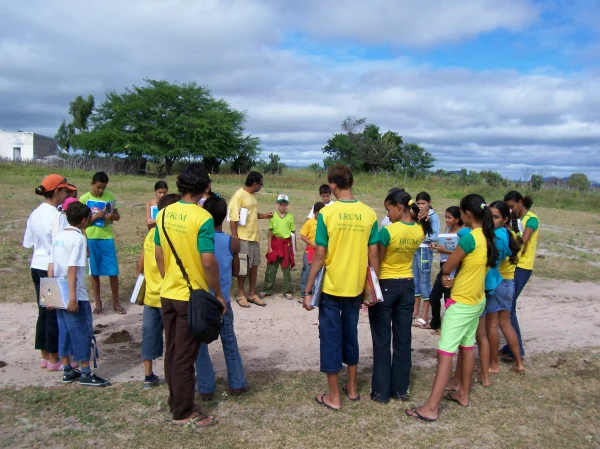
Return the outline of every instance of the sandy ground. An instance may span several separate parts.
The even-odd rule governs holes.
[[[533,278],[521,296],[518,310],[527,355],[599,345],[600,337],[600,285],[589,283],[556,282]],[[319,346],[317,325],[318,311],[307,312],[295,301],[288,301],[280,297],[272,297],[265,308],[254,306],[245,310],[233,304],[237,337],[246,371],[302,371],[319,369]],[[34,331],[37,309],[33,304],[4,304],[0,308],[0,359],[8,365],[0,369],[0,387],[49,386],[58,385],[62,374],[46,372],[38,367],[39,352],[34,350]],[[128,304],[128,314],[124,316],[108,312],[101,316],[94,315],[100,352],[99,367],[94,371],[114,382],[137,382],[143,380],[143,368],[140,360],[142,307]],[[429,330],[413,329],[413,365],[426,366],[435,363],[435,350],[438,338]],[[372,347],[367,313],[361,313],[359,325],[360,357],[360,369],[370,370],[372,362]],[[218,378],[227,375],[220,341],[209,346]],[[104,341],[113,334],[125,330],[132,336],[131,341],[109,344]],[[163,360],[155,361],[155,373],[163,377]]]

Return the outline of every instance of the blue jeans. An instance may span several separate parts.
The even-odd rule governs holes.
[[[141,360],[155,360],[163,355],[163,331],[162,308],[144,305],[142,324],[142,339]]]
[[[322,292],[319,309],[320,362],[320,371],[326,373],[338,373],[342,368],[342,363],[351,366],[358,365],[359,356],[358,333],[357,328],[362,295],[354,297],[339,297]]]
[[[59,335],[59,357],[72,356],[72,359],[78,362],[89,361],[92,354],[92,343],[95,339],[93,332],[93,320],[91,307],[89,301],[78,301],[78,310],[75,314],[64,309],[56,309],[57,314]]]
[[[240,355],[234,330],[234,318],[233,311],[229,302],[227,302],[227,312],[224,316],[224,324],[220,331],[220,335],[227,369],[228,383],[230,389],[240,389],[246,386],[244,371],[242,360]],[[202,394],[210,394],[215,392],[215,376],[212,363],[209,354],[208,345],[202,343],[195,364],[196,368],[197,384],[198,392]]]
[[[373,368],[371,394],[371,398],[380,402],[387,403],[391,396],[398,399],[408,393],[410,374],[412,365],[411,354],[411,328],[412,316],[415,300],[413,279],[381,279],[380,284],[383,295],[384,301],[369,308],[369,317],[373,346]],[[393,349],[393,356],[390,351],[390,345]]]
[[[413,257],[413,274],[415,285],[415,296],[421,296],[422,299],[427,300],[429,299],[431,292],[431,272],[433,260],[433,251],[429,248],[423,248],[419,247]]]
[[[304,294],[308,277],[310,269],[310,265],[308,262],[308,256],[306,252],[304,252],[303,257],[303,265],[301,273],[301,286],[300,291],[302,296]]]
[[[532,274],[532,270],[528,270],[520,268],[516,268],[514,278],[514,295],[511,310],[511,323],[517,334],[519,342],[521,357],[525,356],[519,324],[516,312],[517,299],[519,298],[520,294],[530,278]],[[502,353],[512,356],[511,351],[506,344],[501,350]]]

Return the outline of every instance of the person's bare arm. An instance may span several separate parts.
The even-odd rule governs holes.
[[[466,256],[466,254],[463,249],[458,245],[452,252],[448,260],[444,264],[442,268],[442,285],[446,288],[451,288],[454,282],[454,278],[449,278],[449,276],[453,270],[457,268],[461,262]]]
[[[258,213],[258,219],[269,219],[273,217],[273,211],[266,213]]]
[[[108,214],[106,214],[106,218],[113,221],[114,222],[119,221],[121,217],[117,209],[114,209],[112,213]]]
[[[387,251],[387,248],[384,246],[380,244],[378,244],[378,250],[379,262],[383,261]]]
[[[219,270],[218,264],[213,253],[201,253],[201,260],[204,270],[205,275],[209,288],[213,291],[216,298],[221,303],[223,316],[226,312],[226,302],[223,297],[220,285]]]
[[[523,233],[522,239],[523,241],[523,249],[522,254],[526,254],[525,253],[528,248],[528,243],[532,236],[534,231],[532,228],[528,228],[526,227]]]
[[[76,285],[77,279],[77,266],[69,266],[67,272],[67,278],[69,294],[69,300],[67,306],[67,311],[74,313],[78,312],[78,305],[76,293],[77,289]]]
[[[48,278],[52,278],[54,277],[53,264],[54,263],[49,263],[47,273],[48,271]]]
[[[156,247],[155,245],[155,258],[159,272],[162,278],[166,277],[165,276],[164,265],[164,253],[161,247],[157,245]]]
[[[301,239],[306,245],[311,247],[316,248],[316,243],[310,240],[305,236],[301,234]]]
[[[273,235],[272,230],[269,229],[268,232],[267,241],[268,239],[268,252],[272,252],[272,241]]]
[[[144,272],[144,250],[143,248],[138,258],[136,269],[136,277],[137,277]]]
[[[236,239],[239,239],[238,234],[238,222],[236,221],[230,221],[230,229],[232,237]]]

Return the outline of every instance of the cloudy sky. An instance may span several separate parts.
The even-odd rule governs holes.
[[[547,175],[564,176],[579,171],[600,182],[600,0],[298,0],[140,0],[116,1],[34,0],[22,1],[0,0],[0,130],[23,129],[53,136],[62,118],[68,119],[68,104],[75,96],[93,94],[100,103],[105,91],[142,83],[145,77],[183,82],[196,81],[248,114],[247,132],[262,138],[264,152],[277,152],[285,163],[299,165],[322,161],[322,148],[346,116],[366,117],[384,130],[398,131],[406,142],[419,142],[436,157],[436,169],[492,169],[516,179],[529,166]]]

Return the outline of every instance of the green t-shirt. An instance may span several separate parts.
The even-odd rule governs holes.
[[[102,197],[95,197],[89,191],[80,197],[80,201],[88,206],[91,210],[92,214],[98,211],[109,209],[112,214],[116,209],[116,200],[114,196],[111,192],[104,190]],[[99,219],[86,228],[86,234],[88,239],[114,239],[114,236],[112,226],[112,220],[103,219]]]
[[[282,218],[276,212],[269,222],[269,230],[273,231],[273,236],[285,239],[291,236],[291,232],[295,232],[295,225],[294,218],[292,214],[288,213]]]

